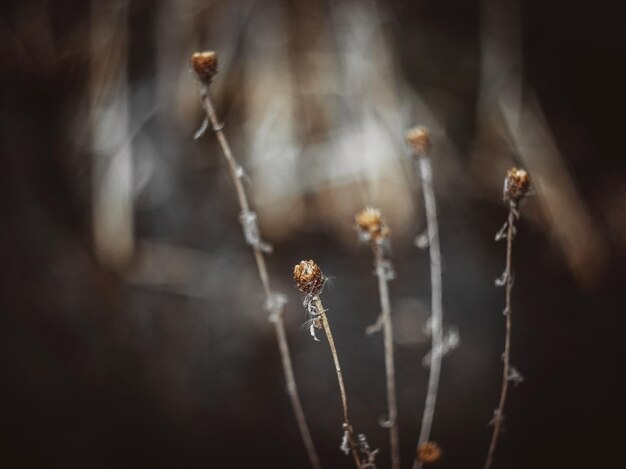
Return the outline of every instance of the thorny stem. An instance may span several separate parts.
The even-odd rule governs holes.
[[[517,208],[515,202],[510,202],[510,208],[508,216],[507,229],[507,242],[506,265],[504,274],[505,284],[505,308],[506,326],[505,345],[502,357],[503,363],[503,376],[499,404],[494,416],[494,426],[491,440],[484,467],[484,469],[488,469],[491,467],[501,428],[504,415],[504,408],[506,400],[510,378],[510,353],[511,331],[511,292],[513,284],[511,271],[512,245],[515,229],[514,225],[517,215]]]
[[[319,296],[314,299],[317,311],[320,313],[321,322],[330,347],[335,367],[339,387],[343,413],[344,429],[347,432],[349,445],[357,468],[361,469],[362,466],[358,451],[353,429],[350,423],[348,409],[348,405],[343,376],[331,330],[326,313]]]
[[[434,415],[439,384],[443,347],[443,330],[442,326],[443,318],[442,295],[442,267],[436,206],[432,177],[432,170],[429,157],[425,154],[420,154],[417,159],[424,198],[429,246],[431,282],[431,329],[432,345],[429,378],[424,411],[418,443],[418,448],[429,441]],[[422,461],[416,457],[412,469],[421,469]]]
[[[277,302],[271,289],[269,277],[264,255],[259,246],[252,246],[259,276],[261,280],[266,297],[266,301],[272,312],[270,318],[274,325],[286,383],[286,390],[291,402],[299,430],[311,464],[314,469],[321,469],[321,465],[308,427],[296,385],[290,353],[285,331],[282,306]],[[218,119],[206,84],[200,84],[200,95],[202,103],[229,167],[232,179],[235,185],[237,196],[242,213],[250,213],[250,206],[246,191],[239,174],[240,170],[239,164],[233,155],[229,144],[223,131],[223,126]]]
[[[372,246],[375,259],[376,274],[378,278],[378,287],[380,300],[384,339],[384,348],[386,379],[386,384],[390,438],[391,456],[392,469],[400,469],[399,437],[398,433],[397,410],[394,357],[393,348],[393,329],[391,317],[391,310],[388,283],[389,279],[382,246],[377,244]]]

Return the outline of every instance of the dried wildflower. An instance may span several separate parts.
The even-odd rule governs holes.
[[[383,222],[380,210],[372,207],[367,207],[355,215],[355,221],[359,232],[359,236],[362,240],[367,241],[373,240],[376,241],[381,241],[389,237],[390,233],[390,229]]]
[[[452,334],[446,337],[443,328],[442,259],[439,238],[439,228],[437,216],[436,198],[434,189],[432,164],[428,154],[431,147],[430,134],[427,128],[419,126],[409,131],[406,136],[407,143],[412,148],[416,170],[421,183],[426,217],[426,231],[415,239],[418,248],[429,248],[431,287],[431,315],[429,329],[432,342],[431,351],[423,358],[423,364],[430,368],[423,415],[414,464],[414,469],[421,469],[423,463],[435,461],[439,458],[441,452],[436,444],[429,441],[434,418],[441,375],[442,359],[446,351],[452,350],[458,342],[458,335]]]
[[[320,293],[324,285],[326,278],[321,271],[318,265],[312,260],[302,261],[294,267],[293,275],[297,285],[297,287],[300,291],[309,295],[316,295]]]
[[[211,83],[213,77],[217,74],[218,68],[218,63],[217,54],[213,51],[206,51],[202,52],[197,52],[192,55],[190,62],[191,66],[199,81],[207,85]]]
[[[433,441],[429,441],[419,446],[417,451],[417,455],[418,459],[425,463],[433,463],[437,461],[441,458],[442,452],[439,446]]]
[[[332,355],[338,382],[343,411],[343,434],[340,449],[347,454],[351,452],[355,461],[356,467],[360,469],[364,467],[360,457],[353,430],[349,420],[348,403],[342,372],[330,325],[320,297],[326,279],[318,265],[312,260],[302,261],[294,267],[293,274],[299,290],[306,294],[303,304],[310,316],[309,322],[310,326],[310,332],[315,341],[319,341],[315,335],[315,329],[320,328],[324,330]]]
[[[530,178],[526,170],[513,167],[507,173],[504,184],[503,195],[504,200],[513,203],[517,203],[527,194],[530,183]]]
[[[431,146],[430,137],[430,132],[426,127],[422,126],[418,126],[408,131],[405,138],[407,142],[417,155],[425,154],[429,151]]]
[[[308,313],[309,317],[308,324],[310,333],[315,341],[319,341],[314,330],[322,328],[321,315],[325,312],[318,297],[321,292],[326,281],[326,277],[322,273],[319,267],[312,259],[308,261],[302,261],[294,267],[293,275],[299,290],[306,294],[303,301],[303,305]]]
[[[390,231],[383,221],[380,210],[372,207],[367,207],[355,215],[355,220],[359,239],[370,243],[374,259],[375,274],[378,278],[378,289],[381,311],[375,323],[366,328],[367,335],[383,330],[388,416],[380,425],[389,429],[391,465],[392,469],[400,469],[400,462],[399,441],[397,419],[397,406],[393,348],[393,328],[391,318],[391,308],[388,283],[394,276],[393,267],[390,261],[385,257],[390,247],[389,237]],[[374,468],[376,451],[371,452],[364,436],[359,435],[359,447],[365,463],[362,468]]]
[[[503,312],[506,322],[504,351],[502,355],[503,367],[503,375],[499,402],[498,407],[494,412],[494,416],[490,423],[494,427],[485,463],[484,469],[491,469],[499,436],[502,430],[504,418],[504,411],[510,382],[516,385],[523,381],[523,377],[516,369],[511,366],[510,358],[511,344],[512,313],[511,304],[511,293],[513,285],[512,264],[512,252],[513,240],[516,234],[515,222],[520,216],[518,209],[518,203],[528,192],[530,181],[528,173],[524,170],[513,167],[507,173],[504,184],[503,193],[503,200],[509,203],[509,213],[506,221],[495,237],[496,241],[506,239],[507,243],[506,254],[506,266],[504,272],[496,281],[496,286],[505,286],[505,307]]]
[[[250,209],[251,205],[245,185],[247,177],[242,167],[234,156],[227,138],[217,114],[209,90],[209,86],[218,69],[217,53],[211,51],[194,53],[190,60],[190,67],[196,76],[200,100],[205,112],[205,117],[201,127],[194,135],[194,139],[200,138],[210,126],[214,132],[230,171],[240,208],[240,219],[246,241],[253,249],[259,278],[266,296],[265,305],[270,314],[269,320],[273,323],[284,374],[286,392],[289,397],[299,431],[313,469],[321,469],[321,465],[309,430],[298,392],[283,317],[286,300],[285,296],[272,290],[265,255],[272,250],[271,246],[263,242],[257,222],[257,215]]]

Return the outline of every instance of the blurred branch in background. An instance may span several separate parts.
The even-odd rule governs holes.
[[[482,55],[482,68],[477,120],[478,124],[477,141],[472,160],[473,172],[491,192],[506,168],[512,164],[512,160],[519,159],[532,175],[534,188],[542,213],[531,212],[530,217],[561,249],[574,275],[580,283],[590,286],[596,282],[604,269],[606,260],[606,248],[603,237],[594,223],[557,146],[532,88],[524,82],[522,76],[521,19],[519,0],[483,0]],[[487,166],[495,169],[491,171],[484,171]]]
[[[503,112],[510,131],[515,149],[519,154],[524,165],[534,175],[533,184],[536,190],[551,237],[560,247],[575,278],[583,285],[589,287],[594,285],[605,272],[607,248],[601,226],[595,224],[589,213],[587,205],[583,200],[553,138],[535,94],[529,90],[523,105],[522,114],[512,122],[507,114]]]
[[[240,51],[242,82],[235,103],[242,106],[243,118],[241,139],[249,159],[248,167],[264,230],[271,239],[285,239],[313,224],[326,227],[352,245],[353,232],[344,222],[361,206],[375,202],[384,208],[399,237],[406,236],[415,210],[410,184],[406,177],[408,165],[403,156],[402,134],[416,119],[432,126],[442,141],[441,148],[449,148],[441,125],[425,103],[402,79],[394,62],[394,54],[385,32],[385,13],[373,2],[353,2],[313,3],[302,9],[283,1],[266,2],[261,14],[253,14]],[[217,91],[239,80],[227,69],[216,78]],[[238,41],[232,35],[227,37],[216,37],[212,48],[228,50]],[[208,14],[209,29],[220,29],[221,17]],[[442,158],[447,166],[455,164],[442,152]],[[308,225],[302,222],[305,213]]]
[[[374,203],[384,208],[398,238],[410,239],[414,214],[422,209],[414,202],[410,165],[402,143],[404,131],[416,121],[429,124],[437,138],[437,175],[443,193],[462,173],[454,145],[446,136],[444,127],[424,100],[402,77],[386,30],[388,21],[384,6],[371,2],[313,3],[307,6],[276,0],[260,4],[249,1],[203,3],[191,0],[176,4],[162,3],[157,13],[155,105],[145,105],[150,81],[140,82],[131,99],[140,116],[156,111],[163,130],[144,129],[137,135],[135,192],[140,200],[138,209],[159,207],[177,210],[172,198],[188,192],[174,171],[196,172],[219,164],[219,159],[181,154],[189,146],[191,134],[200,120],[194,105],[194,86],[184,59],[199,47],[210,47],[221,53],[220,71],[212,86],[220,107],[225,107],[227,124],[235,150],[243,155],[263,230],[272,241],[285,240],[316,225],[340,236],[348,246],[354,246],[352,227],[345,222],[360,206]],[[152,223],[165,224],[165,217]]]
[[[107,4],[95,0],[92,3],[90,35],[90,115],[93,163],[92,168],[93,192],[92,214],[95,251],[100,261],[109,267],[120,269],[127,266],[133,254],[134,244],[133,221],[134,200],[133,187],[133,155],[129,128],[130,124],[127,70],[128,24],[128,4],[125,0]]]

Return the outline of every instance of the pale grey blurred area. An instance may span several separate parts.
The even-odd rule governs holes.
[[[490,196],[495,204],[505,170],[514,163],[528,168],[533,176],[535,201],[529,218],[557,244],[580,281],[593,283],[602,271],[606,249],[602,235],[597,232],[552,136],[531,86],[524,83],[520,41],[520,12],[516,2],[485,2],[482,7],[483,29],[478,58],[480,62],[477,131],[469,162],[445,130],[445,120],[457,104],[444,97],[445,88],[427,101],[418,86],[409,84],[399,67],[396,53],[389,41],[391,22],[385,5],[372,2],[333,2],[302,7],[280,2],[185,2],[155,4],[154,75],[133,83],[132,97],[116,83],[127,75],[119,60],[94,61],[94,99],[117,99],[111,110],[91,104],[94,141],[98,154],[109,151],[110,163],[101,170],[96,164],[94,203],[95,243],[105,262],[120,263],[120,258],[131,258],[133,222],[129,206],[160,208],[175,196],[181,182],[174,173],[219,166],[219,151],[208,153],[201,143],[185,153],[180,147],[193,146],[187,137],[200,120],[196,86],[186,64],[193,51],[208,47],[219,52],[221,70],[211,88],[216,100],[229,106],[219,109],[228,127],[227,132],[252,182],[251,191],[266,238],[285,241],[317,225],[331,231],[350,245],[353,237],[349,220],[359,208],[372,203],[381,207],[399,239],[410,238],[413,221],[423,216],[403,138],[404,132],[417,123],[429,126],[436,140],[434,152],[438,192],[442,199]],[[125,28],[128,7],[123,3],[105,6],[106,15],[94,14],[93,42],[109,49],[97,53],[112,57],[124,50],[123,33],[99,39],[98,27],[112,29],[107,21]],[[129,98],[135,113],[168,130],[133,129],[125,122]],[[103,150],[98,140],[113,142],[121,138],[135,142],[124,150]],[[127,186],[132,179],[136,189]]]

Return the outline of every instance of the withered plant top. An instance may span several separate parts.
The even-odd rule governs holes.
[[[441,458],[442,452],[439,446],[434,441],[429,441],[420,446],[417,452],[417,457],[424,463],[433,463],[437,461]]]
[[[503,196],[505,201],[516,203],[520,201],[527,193],[530,185],[530,178],[528,174],[525,170],[514,167],[509,169],[506,176],[503,191]]]
[[[204,51],[202,52],[197,52],[192,55],[190,62],[191,67],[199,81],[207,85],[211,83],[212,79],[218,72],[218,63],[217,54],[213,51]]]
[[[360,237],[367,241],[371,240],[378,241],[388,238],[390,234],[390,230],[383,221],[381,212],[379,209],[372,207],[367,207],[355,215],[355,220]]]
[[[409,145],[417,155],[428,153],[431,147],[430,134],[429,130],[423,126],[417,126],[407,132],[406,136],[406,140]]]
[[[303,260],[294,267],[293,274],[297,287],[300,291],[309,295],[316,295],[320,293],[326,280],[318,265],[312,260],[307,261]]]

